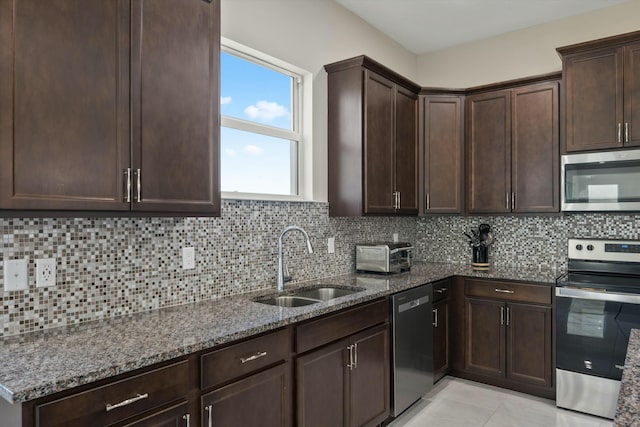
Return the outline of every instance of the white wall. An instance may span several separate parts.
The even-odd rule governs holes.
[[[399,45],[354,14],[331,0],[221,0],[222,36],[307,70],[313,74],[313,120],[314,182],[313,199],[327,201],[327,79],[323,65],[363,54],[369,56],[410,79],[416,79],[417,57]]]
[[[561,70],[561,61],[555,49],[559,47],[609,36],[640,30],[640,0],[632,0],[607,8],[535,26],[486,39],[461,45],[418,56],[417,83],[424,86],[458,88],[465,88]]]

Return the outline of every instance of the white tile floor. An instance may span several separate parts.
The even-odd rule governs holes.
[[[612,427],[612,421],[558,408],[553,401],[457,378],[447,377],[439,382],[430,393],[426,395],[393,422],[388,427],[421,427],[425,426],[444,427],[473,427],[477,426],[498,427]]]

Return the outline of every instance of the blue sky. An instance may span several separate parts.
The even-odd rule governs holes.
[[[291,126],[291,78],[285,75],[223,52],[221,56],[221,115],[232,117],[290,130]],[[221,182],[223,191],[255,192],[277,194],[290,194],[290,141],[264,136],[223,127],[221,131]]]

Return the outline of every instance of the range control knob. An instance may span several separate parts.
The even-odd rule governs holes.
[[[592,251],[594,248],[594,246],[590,244],[587,246],[587,250]]]
[[[577,250],[579,251],[583,249],[583,246],[581,244],[577,244],[576,247]]]

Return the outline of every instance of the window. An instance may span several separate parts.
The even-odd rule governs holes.
[[[225,198],[263,198],[302,199],[303,178],[302,167],[302,119],[301,110],[303,75],[270,61],[258,57],[255,52],[247,53],[248,48],[240,50],[223,42],[221,57],[221,189]]]

